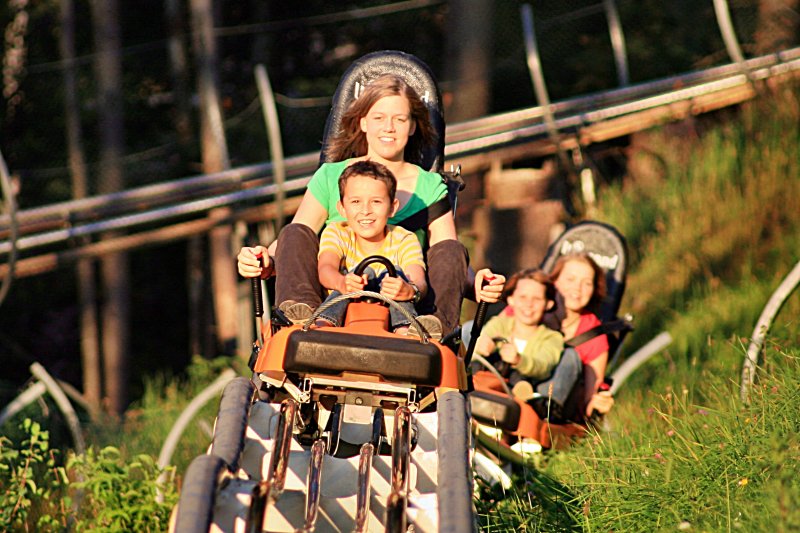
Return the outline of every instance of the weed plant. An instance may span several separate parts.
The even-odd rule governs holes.
[[[185,408],[203,389],[217,379],[223,370],[234,367],[240,371],[238,375],[247,375],[239,365],[244,366],[240,361],[225,357],[209,360],[196,357],[187,369],[186,377],[182,379],[164,375],[159,375],[145,381],[145,391],[142,397],[128,409],[121,427],[108,423],[97,426],[94,440],[98,446],[110,444],[118,448],[124,457],[133,457],[140,454],[148,454],[157,457],[172,427]],[[170,463],[181,473],[196,456],[205,452],[211,440],[212,430],[218,407],[218,399],[210,401],[201,409],[181,436]]]
[[[107,419],[84,423],[89,447],[85,454],[75,455],[59,417],[43,418],[37,407],[29,407],[3,425],[4,436],[0,436],[0,531],[166,531],[170,512],[176,502],[182,474],[193,458],[205,452],[211,440],[211,431],[218,406],[213,400],[204,406],[183,434],[167,469],[166,482],[158,482],[162,471],[157,465],[157,457],[172,426],[191,400],[204,388],[218,377],[222,370],[242,363],[226,358],[207,360],[196,358],[183,379],[159,375],[147,381],[144,396],[130,407],[122,421]],[[50,424],[60,437],[56,443],[52,438]],[[43,405],[48,410],[59,411],[45,400]],[[156,492],[161,492],[164,503],[157,503]],[[44,420],[35,423],[29,417],[35,415]]]

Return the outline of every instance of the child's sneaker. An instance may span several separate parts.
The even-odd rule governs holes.
[[[307,304],[290,300],[286,300],[277,307],[282,311],[286,318],[290,320],[294,324],[304,324],[313,314],[313,308]]]
[[[424,315],[416,317],[416,320],[428,333],[431,338],[438,341],[442,340],[443,328],[441,322],[438,318],[432,315]],[[412,321],[406,334],[406,335],[411,336],[423,337],[421,333],[418,329],[416,323]]]

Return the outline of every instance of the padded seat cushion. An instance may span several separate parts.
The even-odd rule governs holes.
[[[339,375],[344,372],[362,372],[379,374],[386,380],[430,386],[440,386],[442,375],[442,362],[439,347],[432,343],[424,344],[413,338],[405,339],[399,337],[350,334],[321,330],[297,331],[292,333],[288,339],[284,361],[284,372],[313,373],[328,375]]]

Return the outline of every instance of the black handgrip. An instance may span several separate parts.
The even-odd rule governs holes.
[[[394,264],[386,257],[378,255],[373,255],[365,258],[356,266],[353,272],[357,275],[362,275],[367,266],[373,263],[380,263],[386,268],[387,272],[390,277],[397,277],[397,273]]]
[[[254,307],[256,317],[261,318],[264,313],[262,294],[261,279],[259,275],[258,277],[251,278],[251,288]],[[263,269],[263,258],[261,254],[257,256],[260,265]]]
[[[484,324],[489,304],[486,302],[479,302],[474,320],[472,329],[470,333],[470,341],[465,356],[465,366],[470,363],[475,347],[477,340],[480,335],[482,328]]]

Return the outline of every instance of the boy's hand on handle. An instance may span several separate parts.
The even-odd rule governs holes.
[[[360,276],[353,273],[349,273],[344,276],[344,290],[339,292],[341,292],[344,294],[351,292],[364,290],[366,286],[367,282],[367,277],[365,273]]]
[[[395,301],[409,301],[413,299],[415,292],[412,286],[399,277],[395,277],[385,276],[381,282],[381,287],[380,294]]]
[[[237,268],[239,273],[242,277],[249,278],[261,277],[263,280],[274,274],[274,266],[269,255],[266,247],[260,245],[253,247],[242,247],[237,257]]]
[[[506,279],[503,275],[493,273],[489,268],[478,270],[475,276],[475,286],[476,302],[496,303],[500,300]]]

